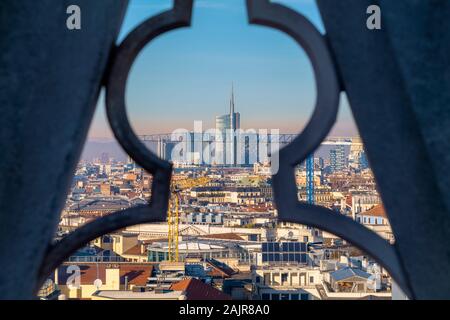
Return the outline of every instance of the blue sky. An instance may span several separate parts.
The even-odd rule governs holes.
[[[191,28],[179,29],[166,34],[156,39],[143,50],[133,66],[128,82],[127,95],[127,112],[134,129],[138,134],[167,133],[179,128],[192,129],[194,120],[203,120],[205,129],[213,128],[215,115],[227,113],[232,82],[235,88],[236,108],[241,114],[241,127],[275,129],[288,133],[299,132],[311,115],[316,96],[313,73],[309,61],[303,51],[292,39],[278,31],[264,27],[248,25],[245,0],[196,0]],[[172,6],[172,0],[131,0],[119,41],[131,30],[146,19]],[[313,0],[281,0],[275,1],[289,6],[305,15],[323,32],[320,15]],[[90,138],[109,138],[111,134],[104,113],[104,102],[101,98],[90,133]],[[333,135],[354,135],[356,131],[347,103],[343,102],[339,116],[339,120],[333,131]]]

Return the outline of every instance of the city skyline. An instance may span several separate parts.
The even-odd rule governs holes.
[[[192,130],[194,121],[204,121],[206,128],[215,128],[214,117],[227,112],[230,86],[234,82],[236,105],[245,121],[242,125],[242,129],[253,128],[278,129],[284,133],[300,133],[312,113],[316,95],[313,75],[309,61],[304,53],[293,40],[277,31],[248,24],[244,0],[215,1],[195,1],[192,27],[172,32],[157,39],[145,48],[130,72],[127,93],[127,110],[130,121],[137,134],[169,133],[178,128]],[[137,0],[132,0],[126,15],[119,41],[143,20],[171,7],[172,1],[157,0],[152,2]],[[99,139],[113,140],[105,114],[104,99],[101,95],[88,137],[92,140]],[[343,99],[338,120],[330,135],[349,136],[358,135],[347,102]],[[314,0],[287,0],[279,2],[302,12],[323,32],[323,27]]]

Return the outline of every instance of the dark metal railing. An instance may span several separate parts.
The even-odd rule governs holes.
[[[404,29],[379,30],[369,35],[365,27],[365,10],[374,0],[317,0],[328,34],[322,35],[311,22],[298,12],[267,0],[246,0],[249,22],[277,29],[293,38],[306,53],[313,66],[317,91],[317,99],[313,115],[304,130],[279,151],[279,171],[273,176],[273,189],[279,220],[303,224],[328,231],[346,240],[365,251],[382,265],[410,298],[450,297],[450,286],[444,277],[450,270],[449,248],[444,245],[449,236],[448,199],[444,196],[449,182],[437,174],[443,170],[432,155],[435,150],[434,139],[445,142],[438,132],[447,132],[449,126],[439,125],[437,120],[447,121],[450,117],[436,97],[448,97],[442,86],[445,80],[435,75],[448,69],[449,63],[441,63],[448,54],[437,39],[431,38],[429,47],[422,48],[419,42],[405,43]],[[36,261],[19,260],[18,275],[0,282],[1,297],[31,297],[31,286],[36,293],[51,272],[79,248],[101,235],[135,224],[166,221],[172,166],[147,149],[141,139],[133,132],[126,113],[125,90],[130,69],[141,50],[155,38],[171,30],[190,26],[194,0],[175,0],[173,8],[146,20],[136,28],[117,46],[108,51],[118,33],[115,27],[121,20],[127,1],[110,1],[113,22],[100,20],[108,28],[107,37],[96,32],[92,37],[104,46],[92,48],[91,53],[99,57],[98,64],[79,69],[81,73],[72,75],[75,64],[68,74],[84,83],[58,85],[58,81],[50,82],[59,92],[54,100],[44,104],[38,99],[23,102],[13,89],[5,90],[7,98],[23,107],[17,112],[12,103],[6,104],[2,128],[8,128],[0,138],[11,146],[11,155],[6,155],[0,167],[5,174],[4,181],[13,181],[12,186],[22,222],[35,225],[38,231],[29,233],[40,240],[32,239]],[[393,245],[358,223],[323,207],[298,201],[294,169],[320,146],[336,121],[342,92],[347,94],[368,153],[392,226],[396,241]],[[131,158],[153,176],[151,198],[148,203],[102,217],[77,229],[44,251],[57,224],[57,215],[63,204],[63,197],[81,150],[99,91],[101,74],[106,91],[106,108],[109,122],[117,140]],[[12,193],[4,191],[1,198],[2,224],[6,227],[0,243],[2,266],[14,273],[9,261],[15,250],[26,250],[29,228],[14,227],[16,222],[6,215],[15,209],[4,200]],[[450,11],[448,1],[434,1],[433,5],[423,2],[413,10],[405,10],[406,1],[379,1],[389,14],[383,19],[392,24],[399,16],[402,23],[407,23],[404,12],[431,14],[439,11],[432,20],[448,24],[445,13]],[[28,159],[32,161],[50,160],[43,163],[46,171],[33,181],[33,192],[43,192],[42,197],[25,201],[21,194],[29,194],[17,172],[31,165],[24,160],[23,150],[38,151],[45,143],[49,144],[47,153]],[[443,36],[441,25],[437,24],[412,26],[421,39],[436,34]],[[33,130],[24,135],[22,128],[33,122],[43,126],[53,118],[68,124],[63,128],[54,123],[48,130]],[[64,86],[77,89],[78,99],[72,109],[61,111],[60,102],[70,97]],[[409,50],[398,59],[400,46],[417,48],[424,60],[411,73],[411,65],[417,65]],[[47,51],[64,50],[64,56],[74,60],[71,45],[55,47],[45,42]],[[8,31],[6,25],[18,25],[27,31],[31,22],[18,19],[0,25],[0,31]],[[407,75],[413,77],[417,74],[427,76],[429,85],[424,87],[420,81],[408,83]],[[14,235],[24,237],[12,249],[4,243]],[[12,279],[18,279],[28,266],[32,272],[15,287]],[[32,67],[43,65],[47,71],[49,64],[34,60],[44,55],[35,55],[24,60],[37,62]],[[0,58],[0,63],[11,74],[21,63],[6,64]],[[68,79],[51,68],[47,76],[51,79]],[[422,101],[433,101],[434,109],[420,108]],[[55,39],[69,42],[65,33],[55,33]],[[86,39],[73,37],[72,41],[84,46]],[[40,188],[52,180],[57,181],[53,188]],[[38,90],[45,90],[40,81],[32,79]],[[78,0],[95,8],[105,5]],[[34,209],[38,214],[48,214],[36,221]],[[58,141],[48,138],[59,132]],[[34,103],[43,108],[36,113]],[[49,21],[48,31],[56,29]],[[384,138],[382,147],[378,140],[379,136]],[[57,15],[59,9],[46,14]],[[43,96],[31,91],[32,97]],[[8,52],[8,59],[17,56]],[[395,186],[402,188],[397,195]],[[445,164],[448,158],[439,157]],[[47,190],[58,190],[55,195]],[[417,174],[421,179],[410,178]],[[10,5],[10,13],[16,8]],[[100,21],[93,17],[89,21]]]
[[[341,88],[333,61],[324,37],[304,16],[281,5],[259,0],[248,0],[247,4],[250,23],[268,26],[279,30],[289,35],[304,49],[312,63],[315,74],[318,96],[314,112],[305,129],[285,147],[279,151],[280,167],[278,173],[274,177],[274,195],[281,221],[295,222],[319,228],[335,234],[358,246],[382,264],[402,288],[407,291],[406,281],[403,277],[397,257],[392,246],[376,234],[357,223],[324,207],[313,205],[298,201],[294,169],[300,164],[324,141],[335,122],[339,104]],[[128,154],[141,166],[155,176],[152,188],[152,197],[148,205],[135,207],[103,217],[76,230],[50,249],[41,272],[41,284],[49,272],[55,268],[77,248],[100,235],[131,225],[147,222],[165,221],[167,208],[171,171],[171,164],[160,159],[146,148],[132,129],[126,114],[125,89],[130,69],[140,51],[156,37],[170,30],[190,26],[193,1],[176,0],[172,10],[160,14],[145,21],[130,33],[114,52],[106,82],[106,103],[108,119],[117,140]]]

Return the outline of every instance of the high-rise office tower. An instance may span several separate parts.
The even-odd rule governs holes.
[[[333,172],[345,170],[346,164],[345,150],[343,145],[337,145],[336,147],[330,150],[330,162],[331,168]]]
[[[230,102],[230,109],[229,114],[218,116],[216,118],[216,144],[215,151],[216,159],[216,164],[221,165],[236,165],[237,147],[237,143],[235,134],[236,130],[240,129],[240,114],[237,112],[235,112],[234,89],[232,85],[232,88]]]
[[[166,154],[165,151],[166,145],[165,141],[163,141],[160,137],[158,140],[157,149],[157,153],[158,157],[162,159],[167,160]]]

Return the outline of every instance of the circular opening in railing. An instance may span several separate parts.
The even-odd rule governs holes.
[[[173,163],[176,171],[196,167],[231,167],[250,168],[257,163],[266,163],[277,150],[291,141],[303,130],[313,111],[316,98],[315,80],[310,61],[301,47],[289,36],[275,29],[249,24],[245,0],[227,1],[195,1],[191,27],[175,30],[160,36],[149,43],[135,60],[128,79],[126,97],[128,115],[134,131],[150,150],[160,157]]]

